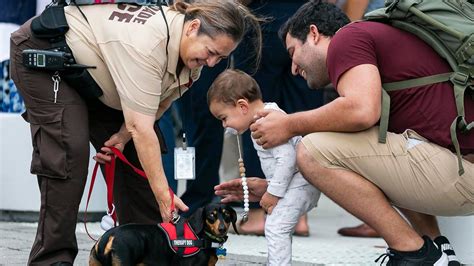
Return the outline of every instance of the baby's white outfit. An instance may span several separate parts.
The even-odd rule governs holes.
[[[280,198],[277,204],[270,215],[267,215],[265,225],[265,236],[267,240],[268,252],[267,265],[291,265],[292,249],[291,250],[292,239],[292,235],[300,216],[306,213],[316,206],[320,196],[320,191],[306,181],[299,171],[296,166],[296,145],[301,140],[301,136],[295,136],[285,143],[270,149],[265,149],[256,143],[256,140],[252,138],[253,143],[259,157],[262,169],[268,182],[267,192]],[[275,103],[265,103],[264,109],[270,109],[285,112]]]

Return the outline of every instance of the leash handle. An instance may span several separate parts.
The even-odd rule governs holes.
[[[114,226],[116,226],[117,216],[116,217],[115,207],[113,201],[113,197],[115,170],[115,156],[112,156],[112,158],[110,162],[105,164],[105,178],[107,190],[107,203],[108,207],[107,214],[112,217],[112,218],[114,222]]]
[[[117,216],[115,210],[115,206],[113,203],[113,189],[114,185],[115,163],[115,156],[112,156],[111,162],[105,164],[105,175],[107,190],[107,201],[108,207],[107,214],[112,218],[114,222],[114,226],[116,226]],[[88,207],[96,178],[98,169],[100,164],[96,161],[91,179],[91,181],[87,199],[85,211],[84,216],[84,224],[85,230],[90,239],[97,242],[97,239],[93,238],[89,232],[87,226],[87,213]]]
[[[90,239],[94,240],[92,241],[97,241],[97,239],[93,238],[89,232],[87,226],[87,212],[90,199],[93,188],[95,181],[98,168],[99,164],[97,161],[96,164],[95,164],[92,176],[90,186],[86,203],[86,206],[84,214],[84,224],[85,230]]]

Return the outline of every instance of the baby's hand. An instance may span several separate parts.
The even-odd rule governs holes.
[[[273,210],[273,209],[276,205],[278,203],[279,197],[273,195],[267,192],[266,191],[262,198],[260,202],[260,206],[268,213],[266,214],[271,214]]]

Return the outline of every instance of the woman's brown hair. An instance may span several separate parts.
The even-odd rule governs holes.
[[[211,37],[221,34],[225,34],[237,43],[241,42],[247,32],[249,32],[256,36],[252,38],[252,45],[254,49],[255,56],[249,55],[254,58],[256,69],[260,63],[262,46],[262,36],[260,24],[264,19],[259,18],[253,14],[248,8],[236,1],[230,0],[198,0],[191,3],[186,3],[182,1],[176,1],[170,8],[185,15],[185,21],[189,21],[195,19],[200,19],[201,25],[198,34],[204,34]]]

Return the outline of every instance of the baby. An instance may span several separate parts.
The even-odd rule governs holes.
[[[255,148],[259,157],[263,171],[268,181],[268,187],[259,204],[268,212],[265,224],[265,236],[267,240],[268,250],[267,265],[290,265],[292,256],[291,245],[293,232],[300,216],[306,213],[317,205],[321,193],[306,181],[296,167],[296,146],[302,137],[298,136],[292,138],[286,143],[270,149],[264,149],[252,139]],[[221,120],[224,128],[233,128],[240,134],[248,129],[258,111],[264,109],[270,109],[284,112],[274,103],[263,103],[259,86],[254,79],[244,72],[237,70],[226,70],[218,76],[211,86],[207,94],[210,111],[217,119]]]

